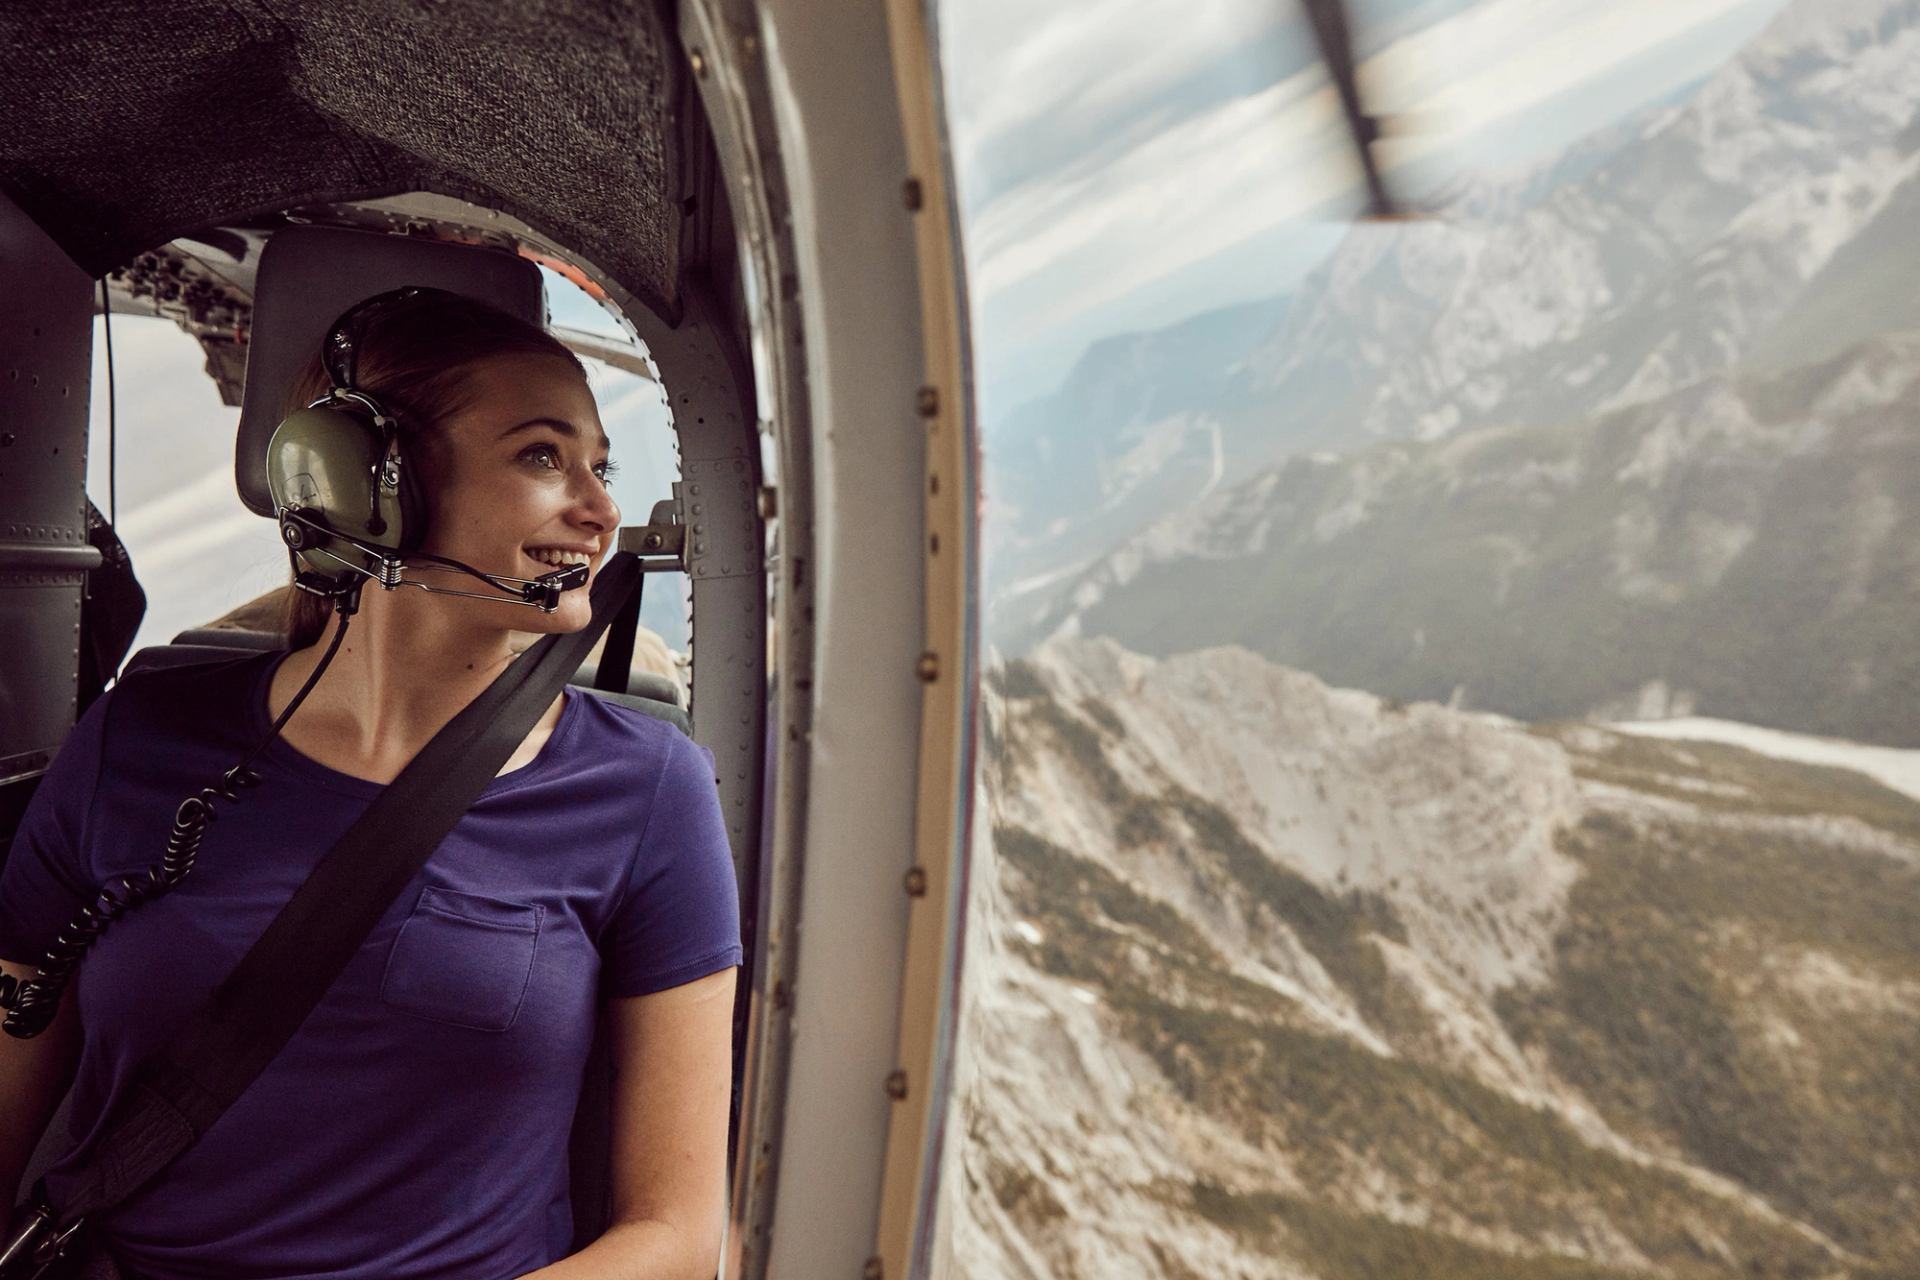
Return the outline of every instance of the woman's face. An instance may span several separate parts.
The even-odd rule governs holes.
[[[428,467],[431,493],[429,530],[422,549],[498,575],[530,579],[583,559],[595,572],[615,541],[621,513],[607,491],[608,443],[591,394],[579,371],[557,358],[538,354],[495,358],[474,367],[468,407],[440,422]],[[587,587],[561,593],[558,610],[550,616],[523,605],[473,603],[504,627],[518,631],[569,632],[583,628],[592,616]],[[488,591],[484,584],[470,579],[436,583],[457,590]]]

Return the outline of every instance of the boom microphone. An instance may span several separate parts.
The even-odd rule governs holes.
[[[530,605],[548,614],[556,611],[562,593],[588,585],[590,565],[571,565],[531,579],[490,573],[449,557],[419,551],[403,555],[393,550],[332,529],[300,508],[288,507],[278,520],[282,539],[294,555],[297,587],[319,595],[332,596],[358,589],[359,583],[299,569],[299,554],[325,556],[349,571],[392,591],[404,585],[432,593]],[[466,573],[502,593],[494,595],[435,586],[404,575],[410,562],[424,562]],[[327,547],[328,540],[346,543],[368,560],[364,565]]]

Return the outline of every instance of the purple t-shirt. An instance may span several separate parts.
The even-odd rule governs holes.
[[[664,990],[740,963],[736,885],[709,755],[670,725],[570,688],[557,728],[534,761],[493,781],[387,912],[291,1042],[207,1134],[103,1224],[133,1270],[151,1277],[513,1277],[563,1256],[572,1242],[567,1148],[599,1000]],[[382,788],[328,769],[277,740],[255,765],[264,782],[218,810],[187,881],[113,925],[80,966],[76,984],[85,1035],[70,1119],[77,1150],[46,1176],[58,1204],[135,1067],[200,1007],[313,867]],[[278,654],[213,667],[137,676],[99,701],[78,723],[32,801],[0,877],[0,958],[32,961],[101,881],[157,862],[179,800],[215,780],[267,731],[266,684]]]

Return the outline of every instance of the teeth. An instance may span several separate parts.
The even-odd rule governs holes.
[[[526,551],[530,557],[542,563],[556,567],[590,564],[590,558],[586,553],[548,548],[537,548]]]

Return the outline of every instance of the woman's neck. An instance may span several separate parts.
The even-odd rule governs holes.
[[[298,750],[339,771],[381,782],[390,781],[438,731],[492,683],[517,653],[516,632],[475,622],[482,610],[413,593],[368,592],[340,647],[320,681],[283,730],[283,737]],[[290,654],[276,672],[269,694],[269,711],[277,717],[317,665],[339,623],[333,619],[316,644]],[[535,731],[534,740],[543,741],[561,706],[557,700]]]

